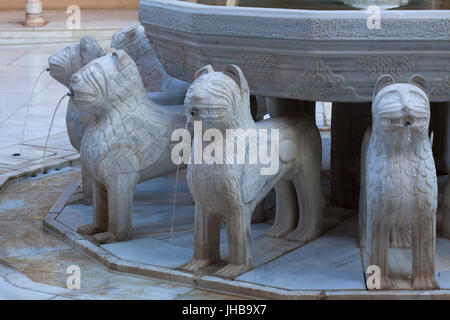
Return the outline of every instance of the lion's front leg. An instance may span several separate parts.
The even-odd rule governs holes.
[[[98,243],[106,243],[120,241],[126,241],[131,237],[132,223],[133,192],[134,188],[139,180],[139,173],[128,173],[126,174],[114,175],[107,178],[108,206],[108,231],[103,233],[96,234],[94,237]]]
[[[437,289],[439,288],[436,282],[434,273],[435,271],[435,223],[434,218],[428,217],[430,218],[417,219],[412,227],[412,242],[413,276],[413,288],[422,290]]]
[[[180,267],[182,269],[194,272],[214,263],[220,261],[220,230],[223,216],[204,212],[200,204],[196,201],[195,206],[194,239],[194,257],[187,263]]]
[[[93,189],[93,223],[81,226],[77,230],[78,233],[86,235],[94,235],[99,233],[106,232],[108,228],[108,206],[107,191],[104,185],[98,182],[91,180]]]
[[[227,229],[229,253],[229,264],[215,273],[216,275],[228,278],[234,278],[246,271],[252,268],[253,265],[251,249],[251,213],[248,206],[242,206],[238,209],[232,210],[227,216]]]

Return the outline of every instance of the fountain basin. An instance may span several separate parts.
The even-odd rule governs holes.
[[[412,74],[421,74],[427,80],[431,102],[450,101],[450,10],[382,10],[380,29],[368,28],[368,18],[372,15],[363,10],[308,10],[205,5],[175,0],[141,0],[139,7],[139,19],[162,63],[171,76],[192,82],[194,72],[209,63],[219,71],[227,64],[238,64],[244,71],[253,94],[258,95],[317,101],[352,102],[371,102],[374,83],[378,77],[384,74],[391,74],[399,82],[407,82]]]

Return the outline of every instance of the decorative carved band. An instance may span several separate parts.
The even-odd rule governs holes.
[[[376,80],[381,76],[387,74],[391,75],[397,79],[401,77],[403,73],[407,72],[412,69],[415,65],[415,60],[414,56],[381,56],[365,56],[359,58],[359,66],[369,73],[370,78]]]

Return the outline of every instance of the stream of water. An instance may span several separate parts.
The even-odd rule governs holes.
[[[27,108],[24,122],[22,130],[22,134],[21,138],[20,143],[19,153],[22,154],[22,148],[24,141],[26,125],[28,120],[29,112],[31,104],[34,94],[35,89],[39,80],[44,72],[46,72],[46,69],[45,69],[40,72],[33,85],[31,93],[29,98],[26,103]]]
[[[53,113],[51,122],[46,139],[46,141],[44,147],[43,157],[42,159],[44,161],[47,148],[49,138],[54,121],[56,114],[56,113],[65,97],[70,95],[69,94],[71,93],[67,93],[62,96],[57,105]]]
[[[174,225],[175,221],[175,214],[176,206],[177,192],[178,186],[179,174],[181,163],[177,165],[177,166],[175,178],[175,182],[174,193],[172,210],[171,215],[170,235],[169,238],[170,248],[172,243]],[[191,119],[191,115],[187,115],[186,123],[185,124],[184,133],[187,134],[187,129],[189,125]]]

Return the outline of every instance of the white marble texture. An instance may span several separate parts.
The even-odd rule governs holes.
[[[14,286],[8,282],[4,278],[0,276],[0,300],[45,300],[50,299],[55,296],[53,295],[37,291],[30,290]]]
[[[127,241],[101,245],[113,254],[125,260],[149,264],[174,268],[183,264],[192,257],[192,249],[186,248],[167,241],[158,240],[150,237],[134,239]]]
[[[41,232],[42,230],[42,226],[36,222],[16,220],[8,220],[4,221],[0,221],[0,258],[8,258],[21,256],[42,254],[48,252],[58,250],[69,249],[68,245],[46,233]],[[8,210],[11,205],[15,205],[18,207],[27,207],[21,205],[21,201],[14,201],[12,203],[6,202],[8,203],[1,202],[0,211],[3,215],[4,204]]]
[[[365,290],[364,277],[362,273],[359,250],[357,246],[356,238],[339,237],[326,235],[300,248],[285,255],[280,258],[238,277],[237,280],[245,281],[294,290]]]

